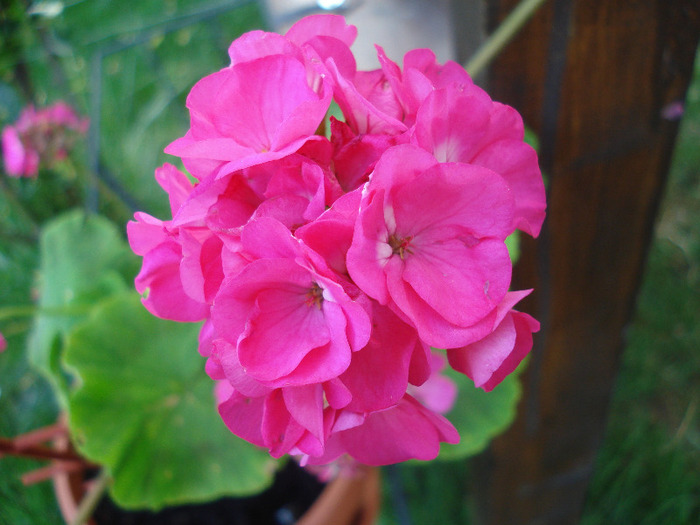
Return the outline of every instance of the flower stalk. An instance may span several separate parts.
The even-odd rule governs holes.
[[[98,476],[93,483],[78,507],[75,517],[70,525],[83,525],[88,522],[100,500],[112,482],[112,478],[105,470],[101,470]]]
[[[492,35],[486,40],[466,63],[465,68],[473,78],[478,76],[515,36],[530,18],[546,0],[522,0],[508,17],[503,21]]]
[[[41,308],[33,305],[23,305],[19,306],[12,306],[0,308],[0,320],[13,318],[32,317],[35,315],[56,316],[71,316],[84,315],[89,313],[93,307],[92,305],[67,305],[56,307],[45,307]]]

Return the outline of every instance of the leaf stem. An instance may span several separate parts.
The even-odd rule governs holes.
[[[471,76],[475,77],[482,72],[513,38],[536,11],[546,0],[522,0],[499,26],[478,49],[467,62],[465,67]]]
[[[68,316],[83,315],[89,313],[92,309],[94,305],[68,305],[53,307],[40,307],[32,305],[24,305],[20,306],[0,307],[0,320],[11,318],[24,317],[30,317],[36,314],[51,316]]]
[[[85,460],[79,455],[74,452],[54,450],[48,447],[39,444],[23,445],[16,440],[0,437],[0,452],[4,454],[35,459],[48,459],[65,461],[70,462],[77,462],[85,464]]]
[[[111,483],[113,478],[102,469],[89,490],[78,506],[76,516],[70,525],[83,525],[89,520],[101,498]]]

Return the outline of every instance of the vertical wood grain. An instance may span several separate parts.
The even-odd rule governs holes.
[[[550,0],[496,61],[490,70],[489,91],[493,98],[516,107],[540,137],[542,166],[549,178],[548,217],[540,240],[524,242],[522,258],[514,276],[514,289],[536,287],[536,291],[523,308],[544,321],[524,380],[525,391],[516,423],[481,459],[476,485],[481,521],[490,524],[570,524],[579,520],[590,475],[603,433],[626,327],[632,313],[678,125],[661,117],[665,105],[684,99],[700,34],[700,4],[695,0]],[[492,28],[517,4],[516,0],[486,0],[487,16]]]

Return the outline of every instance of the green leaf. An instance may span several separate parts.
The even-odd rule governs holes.
[[[28,343],[31,363],[47,376],[57,391],[60,403],[65,405],[66,390],[70,382],[70,377],[60,364],[65,336],[74,325],[86,317],[95,303],[104,297],[127,289],[127,282],[133,273],[131,266],[137,261],[114,225],[105,218],[93,215],[86,217],[82,211],[76,209],[51,221],[43,228],[40,239],[40,264],[38,280],[39,308]]]
[[[65,361],[79,376],[80,384],[69,398],[70,427],[81,453],[106,467],[115,480],[110,491],[116,502],[127,508],[149,507],[155,509],[167,505],[209,500],[225,495],[242,495],[258,492],[270,484],[275,465],[268,453],[236,437],[227,429],[217,413],[213,394],[214,382],[204,373],[204,362],[197,351],[199,326],[161,320],[146,312],[135,292],[106,299],[89,319],[71,333],[66,346]]]
[[[524,141],[531,146],[537,151],[539,151],[539,138],[537,134],[533,129],[528,126],[525,126],[524,133]]]
[[[512,264],[515,265],[518,261],[520,257],[520,232],[517,230],[510,235],[506,238],[505,242],[508,249]]]
[[[459,432],[461,440],[457,445],[442,444],[439,459],[451,460],[463,458],[481,452],[493,438],[505,430],[514,420],[516,413],[516,407],[521,395],[521,390],[517,372],[510,375],[499,385],[490,392],[486,392],[474,386],[473,382],[466,376],[451,369],[444,371],[458,386],[458,396],[453,408],[446,416]]]
[[[24,350],[29,321],[26,317],[8,317],[0,320],[0,330],[7,339],[8,346],[6,351],[0,355],[0,435],[7,437],[20,435],[56,421],[56,409],[52,389],[29,364]],[[22,483],[21,476],[31,470],[47,466],[46,462],[8,456],[3,456],[0,460],[0,524],[29,525],[40,523],[60,523],[61,518],[51,483],[38,483],[28,487]],[[0,217],[0,305],[0,310],[6,310],[14,307],[27,308],[32,273],[38,263],[38,248],[34,242],[3,238],[9,222]],[[7,211],[3,207],[0,199],[0,210]]]

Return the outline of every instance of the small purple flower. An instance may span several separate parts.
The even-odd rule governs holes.
[[[671,121],[677,121],[681,119],[684,113],[684,104],[680,101],[675,101],[668,104],[662,108],[661,116],[665,119]]]

